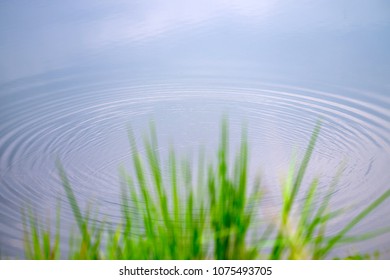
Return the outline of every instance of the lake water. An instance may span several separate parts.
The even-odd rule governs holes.
[[[0,6],[0,252],[3,257],[23,258],[23,232],[20,210],[28,205],[49,225],[57,204],[61,200],[62,236],[65,245],[73,219],[55,164],[57,157],[62,161],[80,204],[94,203],[101,213],[114,222],[119,220],[119,166],[130,162],[131,156],[127,138],[127,124],[131,125],[140,139],[151,119],[156,121],[161,150],[166,151],[172,141],[181,153],[196,152],[201,145],[212,151],[217,146],[221,116],[229,115],[232,143],[239,143],[241,124],[247,123],[250,147],[251,173],[262,173],[262,183],[268,190],[267,202],[270,209],[280,205],[280,180],[286,174],[294,152],[302,155],[316,121],[322,119],[323,125],[306,180],[319,175],[321,189],[327,186],[343,161],[345,167],[332,202],[333,208],[348,208],[347,214],[333,223],[334,231],[390,187],[390,3],[386,1],[205,1],[116,1],[106,1],[1,1]],[[390,226],[390,203],[386,202],[357,226],[353,233],[360,233]],[[383,234],[373,239],[350,245],[341,252],[370,252],[380,249],[382,258],[390,258],[390,234]]]

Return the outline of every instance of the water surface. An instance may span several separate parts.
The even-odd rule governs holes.
[[[127,138],[127,126],[130,122],[140,140],[151,118],[156,121],[162,152],[166,151],[172,141],[182,154],[198,149],[202,145],[211,151],[217,146],[220,117],[226,113],[230,120],[232,143],[239,143],[241,123],[247,123],[251,153],[251,173],[262,173],[262,183],[268,190],[267,204],[270,210],[280,205],[280,180],[286,173],[294,151],[301,156],[316,121],[322,118],[323,126],[306,180],[320,175],[323,190],[328,185],[343,161],[345,166],[332,206],[350,209],[345,216],[334,223],[334,230],[389,188],[390,142],[390,31],[390,4],[386,1],[230,1],[146,1],[118,1],[115,5],[110,1],[86,1],[67,3],[59,1],[9,1],[0,4],[0,160],[0,249],[3,256],[14,258],[23,257],[22,228],[20,210],[28,205],[42,217],[54,217],[56,204],[61,201],[62,237],[65,245],[73,219],[54,161],[61,158],[81,205],[91,202],[114,223],[120,219],[118,167],[122,164],[128,167],[131,156]],[[390,207],[388,202],[379,208],[356,228],[355,234],[390,226]],[[390,258],[390,238],[388,234],[345,248],[348,252],[370,252],[381,248],[383,258]]]

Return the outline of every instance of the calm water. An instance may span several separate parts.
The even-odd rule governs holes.
[[[316,120],[321,118],[324,122],[307,180],[320,175],[322,189],[329,183],[342,161],[346,166],[333,201],[333,207],[350,209],[345,216],[334,222],[335,229],[390,187],[390,5],[388,1],[198,1],[119,1],[114,5],[109,1],[4,1],[0,3],[0,248],[2,257],[23,258],[22,228],[20,210],[28,205],[42,217],[54,217],[57,202],[61,200],[63,240],[65,245],[73,218],[55,168],[56,157],[63,162],[81,204],[92,203],[114,223],[120,219],[118,168],[120,164],[128,165],[131,157],[127,140],[126,125],[131,123],[140,139],[150,119],[156,120],[163,153],[172,141],[183,154],[197,150],[202,144],[212,151],[217,144],[220,119],[223,114],[229,114],[233,142],[238,143],[241,123],[248,123],[252,173],[262,173],[263,183],[268,189],[267,204],[271,210],[280,205],[279,188],[280,178],[285,175],[294,150],[302,154]],[[358,233],[390,226],[390,205],[388,201],[361,223],[353,233]],[[344,248],[348,252],[382,250],[384,258],[390,258],[390,233]]]

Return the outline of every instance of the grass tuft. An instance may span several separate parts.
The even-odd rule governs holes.
[[[199,153],[197,171],[188,159],[179,158],[172,146],[166,162],[162,161],[159,154],[157,134],[154,122],[150,126],[149,132],[143,139],[143,149],[140,149],[131,128],[127,129],[131,151],[131,160],[133,168],[129,171],[124,168],[120,168],[121,223],[114,227],[90,218],[89,212],[82,212],[62,164],[57,160],[57,168],[79,232],[70,238],[68,259],[152,259],[156,260],[173,259],[304,259],[325,259],[340,244],[360,241],[388,232],[388,228],[354,237],[346,236],[357,224],[390,197],[390,189],[382,194],[346,224],[336,234],[328,235],[327,229],[331,220],[345,213],[345,209],[331,210],[330,202],[341,173],[336,174],[335,179],[330,185],[327,194],[321,197],[318,190],[319,178],[313,179],[308,187],[303,200],[299,203],[297,198],[301,191],[305,175],[321,129],[321,122],[316,124],[303,157],[298,166],[294,160],[282,187],[282,201],[278,223],[267,223],[264,217],[260,222],[256,214],[261,207],[262,189],[258,179],[249,183],[248,164],[249,151],[246,129],[242,130],[241,143],[234,158],[230,154],[228,122],[226,118],[222,121],[219,148],[215,159],[207,161],[204,151]],[[23,212],[25,255],[27,259],[61,259],[59,228],[60,216],[58,207],[56,231],[54,238],[49,230],[39,226],[39,221],[30,211],[28,215]],[[341,257],[351,259],[372,258],[368,254]],[[263,232],[260,238],[254,239],[250,234]],[[261,228],[257,228],[261,221]]]

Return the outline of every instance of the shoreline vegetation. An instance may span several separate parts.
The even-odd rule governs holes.
[[[190,259],[327,259],[333,250],[340,245],[373,237],[379,234],[370,232],[360,236],[348,236],[352,228],[390,197],[390,189],[380,195],[349,221],[346,221],[336,233],[328,234],[327,229],[331,220],[344,214],[346,209],[331,209],[330,202],[340,174],[336,174],[335,178],[325,195],[320,195],[318,188],[319,178],[313,179],[308,187],[303,190],[302,185],[305,174],[320,131],[321,123],[317,122],[304,155],[300,163],[293,162],[282,186],[282,200],[277,221],[267,223],[265,220],[257,221],[256,211],[261,210],[264,191],[258,179],[249,182],[248,169],[248,147],[245,128],[243,130],[240,146],[234,158],[230,153],[228,123],[225,118],[222,123],[220,141],[216,159],[208,162],[204,155],[199,157],[199,164],[194,175],[194,169],[189,160],[183,160],[177,156],[172,147],[167,160],[162,163],[158,150],[156,130],[152,122],[150,132],[143,140],[144,157],[141,153],[132,131],[129,128],[129,141],[131,146],[133,170],[130,172],[121,167],[121,205],[122,217],[120,225],[113,227],[108,224],[95,222],[88,213],[83,213],[78,203],[63,166],[57,161],[59,173],[78,228],[78,236],[70,238],[68,256],[62,256],[60,245],[60,211],[58,206],[55,233],[41,226],[37,217],[28,212],[23,212],[25,255],[26,259],[135,259],[139,260]],[[344,259],[365,259],[373,256],[358,253],[352,256],[346,255],[338,256]],[[296,197],[304,192],[303,200]]]

